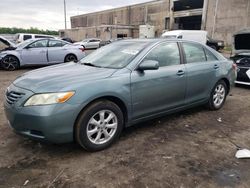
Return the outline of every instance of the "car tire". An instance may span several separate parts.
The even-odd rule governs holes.
[[[208,100],[207,107],[211,110],[219,110],[224,105],[228,92],[228,88],[226,84],[223,80],[221,80],[217,82],[215,86],[214,86],[210,95],[209,102]]]
[[[5,56],[2,60],[1,65],[2,63],[2,67],[3,69],[8,71],[12,71],[16,70],[20,68],[20,64],[19,60],[16,56],[10,55]]]
[[[106,100],[102,100],[93,103],[89,106],[80,114],[75,126],[75,139],[79,145],[88,151],[97,151],[102,150],[110,146],[120,135],[122,131],[124,123],[123,114],[120,108],[114,103],[110,101]]]
[[[71,61],[76,62],[77,62],[77,57],[73,54],[70,54],[66,55],[66,56],[64,60],[65,63],[69,62],[73,62]]]

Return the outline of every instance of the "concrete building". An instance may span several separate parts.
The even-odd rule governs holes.
[[[155,29],[155,37],[159,37],[165,30],[182,29],[186,29],[190,30],[195,29],[200,29],[207,30],[210,37],[224,40],[227,44],[231,44],[232,40],[232,35],[237,31],[250,26],[250,0],[156,0],[130,6],[123,7],[97,12],[75,16],[71,17],[71,29],[65,30],[60,30],[60,35],[70,37],[78,41],[85,38],[94,37],[100,38],[106,40],[113,38],[128,37],[139,38],[139,25],[152,25]]]

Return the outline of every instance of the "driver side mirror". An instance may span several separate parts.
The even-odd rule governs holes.
[[[142,71],[147,70],[155,70],[159,69],[159,62],[154,60],[146,60],[144,61],[139,65],[137,69]]]

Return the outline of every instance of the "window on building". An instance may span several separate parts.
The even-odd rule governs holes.
[[[123,38],[127,37],[127,34],[117,34],[117,38]]]

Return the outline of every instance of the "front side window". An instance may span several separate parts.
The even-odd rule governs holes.
[[[47,40],[41,40],[37,41],[33,43],[28,46],[30,48],[40,48],[47,47]]]
[[[203,47],[202,46],[198,44],[188,43],[183,43],[183,47],[186,59],[186,62],[189,63],[205,62],[206,60],[206,58]]]
[[[176,65],[180,64],[180,58],[179,49],[177,43],[173,42],[171,43],[167,43],[161,44],[156,47],[148,53],[144,60],[154,60],[159,62],[159,66],[162,67],[167,66]]]

